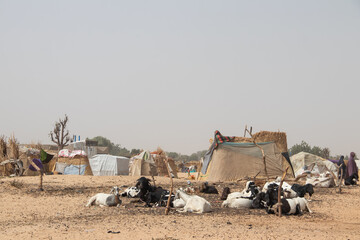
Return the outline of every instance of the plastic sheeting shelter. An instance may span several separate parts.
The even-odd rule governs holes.
[[[232,181],[247,177],[254,177],[258,172],[260,176],[266,176],[264,169],[263,158],[261,150],[253,143],[240,143],[226,142],[218,145],[218,147],[214,150],[205,177],[205,179],[209,181]],[[285,161],[287,165],[283,167],[283,156],[274,142],[268,142],[264,143],[256,143],[261,146],[265,153],[266,157],[266,163],[268,176],[271,177],[281,176],[284,170],[287,166],[291,167],[291,164]]]
[[[94,156],[89,160],[93,175],[96,176],[107,176],[124,175],[128,175],[129,173],[129,163],[130,159],[125,157],[117,156],[103,154],[99,154]]]
[[[326,159],[320,157],[310,153],[305,152],[301,152],[299,153],[294,155],[290,157],[291,162],[294,169],[295,175],[296,176],[297,176],[303,173],[305,169],[305,165],[308,170],[318,171],[320,173],[327,172],[325,171],[329,170],[336,174],[337,173],[337,169],[334,163],[331,162]]]

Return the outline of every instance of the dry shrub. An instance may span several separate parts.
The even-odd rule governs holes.
[[[19,145],[16,138],[15,138],[14,134],[9,138],[8,143],[8,149],[7,154],[8,152],[8,158],[11,159],[19,159],[20,156]]]
[[[10,182],[10,185],[14,187],[19,189],[23,187],[24,183],[21,181],[19,181],[15,179],[14,180]]]
[[[6,137],[2,135],[0,137],[0,162],[4,161],[7,154],[6,139]]]
[[[34,143],[36,142],[32,142],[27,146],[30,148],[41,150],[43,148],[41,143],[40,142]]]

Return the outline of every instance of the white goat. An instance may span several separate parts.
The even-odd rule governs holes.
[[[99,193],[90,198],[87,204],[86,203],[86,207],[90,207],[92,205],[99,205],[100,207],[109,206],[120,206],[121,202],[122,202],[119,197],[120,196],[119,191],[120,190],[117,186],[113,187],[109,194],[101,193]]]
[[[234,198],[225,200],[222,204],[221,207],[238,208],[250,208],[252,205],[253,200],[247,198],[243,198],[239,197],[240,198]]]
[[[210,212],[211,210],[211,206],[209,202],[203,198],[196,195],[189,195],[179,189],[177,192],[178,196],[185,202],[185,206],[184,206],[183,210],[177,210],[180,212],[186,212],[201,213]]]

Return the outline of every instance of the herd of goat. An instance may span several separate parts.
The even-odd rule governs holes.
[[[170,196],[170,192],[159,186],[153,186],[148,178],[142,177],[137,180],[135,186],[127,188],[124,192],[120,192],[120,188],[114,186],[109,194],[99,193],[90,198],[86,206],[96,205],[103,206],[120,206],[122,202],[119,197],[138,198],[145,203],[145,207],[160,206],[166,206],[170,197],[170,206],[177,209],[177,211],[182,212],[204,213],[212,210],[211,204],[204,198],[190,193],[194,193],[195,189],[189,185],[186,189],[179,188],[175,193]],[[231,208],[242,208],[265,209],[269,214],[278,212],[278,194],[280,182],[280,177],[274,181],[265,183],[261,190],[253,181],[248,181],[244,189],[240,192],[230,192],[229,188],[225,187],[219,199],[224,200],[221,206]],[[312,184],[301,185],[297,184],[290,185],[284,181],[280,190],[281,200],[281,211],[285,214],[301,214],[305,211],[312,212],[309,207],[304,195],[308,194],[310,198],[314,192]],[[218,194],[217,189],[206,182],[201,185],[199,192],[210,194]]]

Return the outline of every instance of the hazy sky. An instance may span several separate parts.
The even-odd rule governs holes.
[[[194,1],[104,1],[73,1],[0,1],[0,73],[1,89],[0,134],[8,136],[13,133],[21,143],[37,142],[50,143],[48,135],[55,121],[66,113],[70,117],[69,131],[84,138],[101,135],[128,148],[154,149],[159,146],[166,150],[187,154],[208,148],[210,139],[217,128],[225,135],[242,135],[246,124],[255,130],[283,131],[287,133],[289,147],[304,140],[313,145],[330,148],[332,154],[349,154],[350,150],[360,154],[360,95],[360,1]]]

